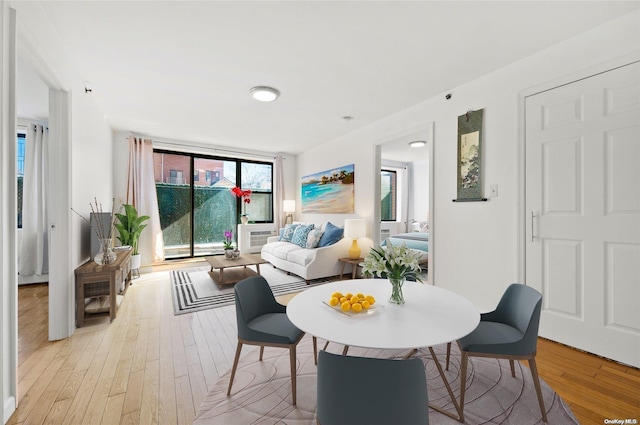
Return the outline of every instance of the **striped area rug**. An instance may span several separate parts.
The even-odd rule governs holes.
[[[178,269],[170,272],[174,314],[182,314],[234,304],[234,296],[233,285],[219,285],[213,280],[208,267],[197,267],[199,268]],[[307,285],[304,279],[295,275],[289,275],[285,272],[274,268],[269,264],[263,264],[260,268],[261,275],[267,280],[275,296],[297,292],[337,279],[337,277],[313,280]],[[250,266],[254,271],[256,267]]]

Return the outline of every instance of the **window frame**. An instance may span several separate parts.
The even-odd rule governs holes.
[[[22,221],[23,192],[24,188],[24,167],[26,159],[26,147],[28,126],[18,125],[16,133],[16,190],[17,194],[16,205],[17,209],[16,214],[17,226],[18,230],[23,228]],[[20,157],[20,144],[19,140],[20,138],[24,139],[22,154]],[[22,158],[22,173],[20,173],[20,158]],[[19,178],[22,178],[22,185],[18,184]]]
[[[397,222],[398,210],[398,171],[390,168],[382,167],[381,166],[380,177],[382,180],[383,173],[391,173],[395,176],[392,183],[393,189],[392,188],[393,197],[392,218],[388,219],[383,219],[382,208],[382,195],[380,201],[380,216],[381,222]]]
[[[252,220],[252,223],[261,224],[267,224],[274,223],[274,162],[270,161],[263,161],[234,157],[227,157],[223,156],[189,152],[160,148],[154,148],[152,152],[160,154],[177,155],[188,158],[192,178],[190,181],[190,200],[191,204],[190,213],[190,243],[189,256],[171,257],[171,259],[190,258],[199,258],[207,255],[194,255],[195,221],[195,212],[194,208],[195,198],[195,167],[194,162],[196,158],[200,159],[235,162],[236,167],[236,185],[242,189],[242,163],[248,163],[266,165],[270,167],[271,171],[271,189],[267,191],[260,190],[255,193],[268,194],[270,198],[270,212],[271,220]],[[236,225],[240,224],[240,217],[242,210],[242,198],[236,198],[236,210],[238,213],[235,218]],[[180,170],[185,176],[185,170]],[[212,172],[212,178],[217,173]]]

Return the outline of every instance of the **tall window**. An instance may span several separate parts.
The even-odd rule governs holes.
[[[381,172],[381,221],[396,221],[397,211],[397,172],[395,171],[382,169]]]
[[[218,254],[223,253],[223,239],[225,230],[232,230],[235,238],[240,214],[245,213],[249,215],[250,221],[260,223],[273,222],[273,164],[269,163],[175,152],[162,150],[154,150],[154,171],[159,208],[159,212],[165,248],[165,258],[177,258]],[[244,203],[230,191],[235,186],[252,191],[251,203]]]
[[[22,228],[22,215],[23,193],[24,168],[25,158],[25,153],[26,133],[23,131],[18,131],[17,138],[17,209],[17,220],[18,228]]]

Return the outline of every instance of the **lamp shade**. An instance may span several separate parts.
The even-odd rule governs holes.
[[[291,213],[295,212],[296,207],[295,202],[295,200],[284,200],[283,203],[283,211],[286,213]]]
[[[362,238],[366,236],[366,223],[364,219],[346,219],[344,225],[344,237],[351,239],[357,239]]]

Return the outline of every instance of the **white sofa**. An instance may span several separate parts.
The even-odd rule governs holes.
[[[267,243],[262,247],[261,254],[262,259],[269,262],[275,267],[302,277],[307,281],[320,278],[339,275],[341,271],[342,265],[338,258],[348,257],[348,252],[351,242],[344,238],[333,244],[328,246],[315,248],[303,248],[293,243],[279,240],[280,236],[272,236],[267,239]],[[350,272],[350,265],[346,265],[345,272]]]

